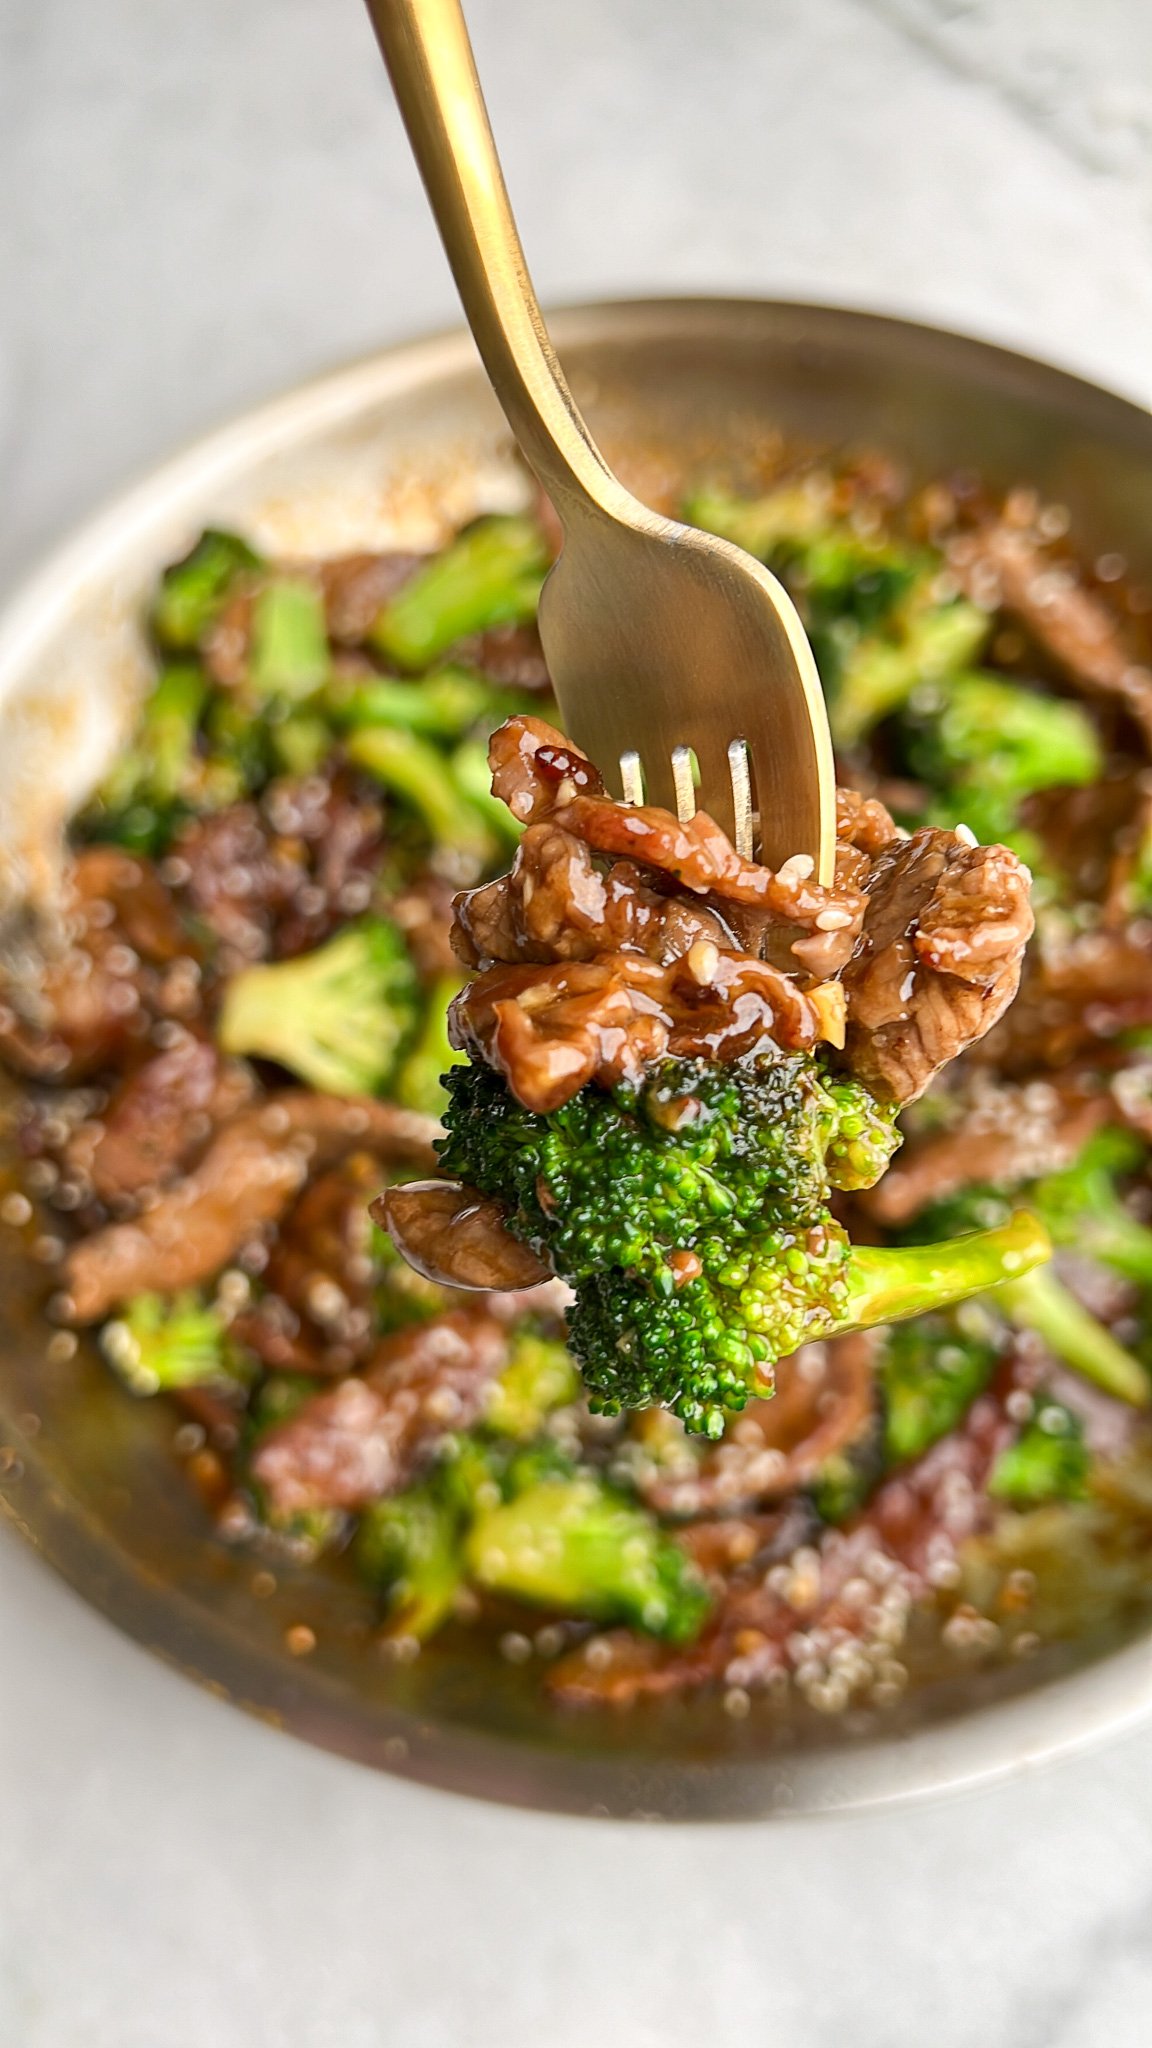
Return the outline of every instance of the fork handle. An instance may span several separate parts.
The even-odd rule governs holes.
[[[582,510],[611,508],[619,514],[631,501],[594,444],[560,369],[531,283],[498,158],[459,0],[367,0],[367,6],[471,330],[493,387],[524,456],[564,522]]]

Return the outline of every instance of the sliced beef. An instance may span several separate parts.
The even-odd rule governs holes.
[[[73,1173],[88,1182],[102,1201],[115,1204],[163,1183],[202,1152],[215,1127],[229,1118],[250,1099],[255,1084],[243,1064],[228,1060],[210,1040],[182,1031],[173,1046],[149,1059],[119,1085],[99,1119],[80,1125],[67,1148],[67,1163]]]
[[[321,1507],[358,1508],[407,1485],[449,1432],[468,1428],[482,1413],[488,1386],[508,1360],[508,1338],[505,1326],[487,1314],[456,1311],[382,1340],[362,1375],[352,1376],[306,1401],[293,1417],[268,1432],[253,1454],[252,1472],[277,1512],[291,1514]]]
[[[193,1015],[199,1003],[198,969],[176,905],[150,861],[110,846],[95,846],[76,854],[56,928],[42,932],[42,951],[9,967],[0,994],[0,1054],[16,1072],[58,1082],[82,1079],[117,1061],[140,1056],[151,1024],[160,1014]]]
[[[1091,694],[1115,700],[1139,726],[1147,743],[1152,743],[1152,671],[1134,660],[1120,623],[1108,606],[1080,583],[1074,565],[1054,559],[1026,529],[1003,517],[955,540],[950,551],[950,563],[965,588],[987,609],[1001,607],[1017,619],[1070,683]]]
[[[1002,847],[980,848],[950,832],[926,829],[881,851],[867,880],[867,908],[862,939],[842,978],[849,1006],[844,1061],[882,1100],[906,1103],[921,1095],[935,1074],[993,1026],[1017,993],[1026,944],[1033,931],[1028,874],[1014,854]]]
[[[819,1009],[794,982],[767,963],[723,952],[704,939],[665,968],[639,954],[621,953],[548,967],[522,966],[494,967],[466,986],[450,1012],[452,1043],[496,1066],[524,1107],[547,1115],[589,1082],[608,1087],[639,1078],[644,1068],[665,1055],[733,1059],[753,1050],[768,1036],[784,1048],[812,1047],[822,1029]]]
[[[197,1166],[184,1179],[161,1192],[157,1202],[134,1221],[113,1224],[72,1245],[64,1261],[61,1280],[76,1322],[98,1321],[115,1306],[144,1291],[170,1293],[206,1281],[280,1218],[311,1172],[318,1172],[351,1150],[366,1149],[378,1157],[402,1159],[426,1167],[434,1162],[432,1142],[438,1128],[431,1120],[371,1099],[344,1099],[290,1090],[241,1112],[220,1129]]]
[[[504,1292],[530,1289],[551,1279],[551,1269],[507,1229],[501,1204],[458,1182],[440,1180],[408,1182],[388,1190],[371,1204],[372,1215],[387,1230],[407,1264],[438,1285]]]
[[[1094,1130],[1117,1114],[1107,1093],[1089,1080],[1079,1085],[1074,1077],[1057,1084],[1041,1079],[1018,1085],[975,1085],[959,1121],[950,1128],[908,1141],[877,1186],[857,1198],[870,1219],[886,1227],[903,1225],[928,1205],[968,1186],[986,1183],[1014,1184],[1062,1168],[1074,1158]]]

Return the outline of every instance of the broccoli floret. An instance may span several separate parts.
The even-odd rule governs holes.
[[[975,1304],[968,1304],[953,1313],[925,1315],[894,1326],[884,1341],[878,1368],[885,1418],[885,1449],[888,1462],[896,1466],[915,1460],[957,1426],[992,1376],[1000,1349],[994,1324]]]
[[[450,1074],[443,1168],[505,1202],[510,1229],[540,1252],[577,1292],[568,1332],[594,1408],[609,1413],[656,1404],[672,1407],[690,1429],[720,1435],[726,1410],[737,1409],[769,1383],[773,1363],[810,1339],[911,1315],[993,1285],[1047,1256],[1047,1238],[1030,1218],[947,1247],[853,1248],[827,1206],[833,1173],[845,1169],[854,1187],[879,1177],[893,1146],[879,1110],[864,1112],[858,1083],[830,1090],[812,1056],[774,1051],[733,1065],[669,1059],[654,1067],[639,1088],[584,1089],[548,1117],[524,1110],[492,1070],[477,1063]],[[839,1125],[848,1114],[853,1132],[842,1140]]]
[[[451,1046],[448,1036],[447,1008],[462,985],[461,976],[447,975],[438,978],[429,990],[424,1013],[417,1035],[397,1070],[393,1091],[397,1101],[404,1106],[438,1119],[442,1116],[447,1100],[443,1077],[466,1056]]]
[[[1087,1497],[1090,1457],[1080,1420],[1064,1405],[1041,1395],[1035,1405],[1035,1411],[1014,1442],[998,1456],[986,1485],[990,1496],[1025,1510],[1054,1501],[1078,1501]]]
[[[186,556],[163,573],[150,622],[158,642],[167,652],[186,653],[199,649],[219,612],[240,580],[257,572],[262,565],[259,557],[241,537],[224,531],[207,529]]]
[[[949,827],[961,818],[982,843],[1006,843],[1037,867],[1043,852],[1035,835],[1019,822],[1023,799],[1041,790],[1088,785],[1098,780],[1103,770],[1102,748],[1091,717],[1080,705],[1045,695],[999,676],[976,672],[918,689],[910,704],[907,725],[907,754],[912,771],[928,783],[935,794],[921,822]]]
[[[688,1642],[699,1632],[710,1602],[707,1590],[682,1550],[646,1512],[610,1490],[588,1472],[568,1477],[543,1477],[502,1504],[479,1513],[464,1543],[467,1573],[482,1588],[563,1612],[581,1614],[602,1622],[627,1622],[674,1643]]]
[[[474,522],[416,572],[384,606],[367,636],[375,651],[404,670],[425,669],[463,637],[495,626],[526,622],[534,617],[548,559],[542,536],[534,522],[520,515],[485,517]]]
[[[306,580],[281,576],[272,578],[260,588],[253,600],[248,679],[259,698],[297,701],[311,695],[323,685],[329,670],[330,658],[323,598],[319,588]]]
[[[422,737],[396,727],[378,726],[358,728],[347,735],[346,756],[415,813],[435,846],[437,861],[450,863],[458,880],[474,879],[493,863],[501,845],[475,803],[459,787],[442,752]]]
[[[197,748],[199,727],[208,695],[208,681],[202,669],[192,661],[166,663],[141,710],[133,736],[95,795],[79,823],[86,838],[114,841],[135,851],[152,854],[162,851],[181,821],[204,794],[204,767]]]
[[[376,1093],[386,1085],[413,1030],[417,1014],[417,978],[401,932],[383,918],[367,918],[346,929],[313,952],[285,961],[243,969],[226,985],[219,1019],[217,1039],[224,1052],[273,1059],[316,1088],[334,1094]]]
[[[522,1442],[537,1437],[549,1413],[576,1400],[579,1390],[579,1376],[573,1359],[565,1344],[526,1327],[519,1330],[514,1338],[508,1365],[493,1384],[485,1411],[485,1425],[496,1434]]]
[[[449,1615],[463,1579],[460,1515],[434,1479],[367,1507],[360,1520],[353,1546],[354,1560],[363,1577],[387,1599],[389,1633],[425,1640]]]
[[[249,1375],[230,1340],[223,1316],[194,1291],[184,1291],[170,1298],[149,1292],[133,1299],[120,1317],[104,1325],[100,1340],[105,1357],[132,1392],[144,1396],[183,1387],[220,1383],[242,1386]]]

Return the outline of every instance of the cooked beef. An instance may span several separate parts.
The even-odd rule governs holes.
[[[279,1219],[307,1178],[353,1149],[368,1149],[378,1156],[430,1166],[436,1126],[428,1119],[375,1100],[344,1099],[289,1090],[241,1112],[219,1130],[199,1163],[187,1177],[162,1192],[155,1204],[135,1220],[113,1224],[74,1244],[65,1257],[61,1279],[73,1319],[82,1323],[99,1320],[115,1306],[144,1291],[170,1293],[206,1281]]]
[[[506,1327],[484,1312],[455,1311],[382,1340],[364,1371],[309,1399],[290,1419],[269,1431],[253,1453],[252,1472],[277,1512],[291,1514],[321,1507],[357,1508],[407,1485],[447,1433],[468,1428],[482,1413],[488,1385],[508,1360]]]
[[[608,954],[589,962],[493,967],[467,985],[451,1008],[452,1043],[488,1061],[506,1076],[510,1089],[528,1109],[547,1115],[589,1082],[608,1087],[637,1078],[646,1066],[666,1055],[734,1060],[769,1035],[783,1048],[814,1046],[822,1026],[818,1008],[795,983],[765,962],[721,951],[704,939],[667,967],[633,953]]]
[[[872,1220],[887,1227],[903,1225],[929,1204],[973,1183],[1015,1183],[1067,1166],[1097,1127],[1116,1114],[1108,1095],[1100,1086],[1071,1079],[1058,1083],[1042,1079],[1015,1086],[976,1081],[958,1122],[950,1127],[907,1142],[880,1182],[856,1198]]]
[[[192,1014],[198,1005],[198,971],[176,906],[150,861],[108,845],[83,849],[74,860],[58,928],[44,931],[42,953],[9,969],[0,996],[0,1049],[9,1065],[22,1074],[60,1082],[83,1078],[143,1050],[150,1025],[158,1014]]]
[[[408,1182],[388,1190],[371,1204],[372,1213],[409,1264],[428,1279],[446,1286],[505,1292],[532,1288],[551,1278],[551,1268],[506,1228],[501,1204],[455,1181]]]
[[[869,874],[863,939],[842,977],[849,1007],[844,1062],[883,1100],[906,1103],[921,1095],[935,1074],[993,1026],[1016,994],[1026,945],[1033,929],[1028,872],[1007,848],[969,846],[955,833],[926,829],[881,851]]]
[[[403,932],[421,978],[427,985],[459,974],[459,961],[453,946],[452,927],[453,886],[443,877],[428,870],[387,902],[387,913]]]
[[[1141,729],[1146,741],[1152,744],[1152,672],[1134,660],[1117,617],[1100,599],[1083,587],[1072,564],[1054,559],[1027,531],[1003,517],[955,540],[950,551],[950,563],[965,588],[988,610],[999,606],[1018,619],[1068,680],[1085,691],[1118,701]]]
[[[100,1117],[80,1125],[67,1147],[67,1162],[72,1172],[88,1182],[101,1200],[114,1204],[160,1185],[201,1153],[215,1128],[242,1107],[254,1093],[251,1075],[241,1063],[227,1059],[211,1041],[182,1030],[172,1046],[149,1059],[118,1086]]]
[[[1058,928],[1043,931],[1036,946],[1029,950],[1018,995],[1005,1016],[979,1048],[975,1057],[1015,1077],[1047,1069],[1058,1069],[1100,1053],[1124,1033],[1152,1024],[1152,927],[1145,920],[1118,930],[1102,928],[1070,933]]]
[[[342,921],[367,909],[383,851],[383,813],[378,798],[346,770],[272,782],[260,803],[244,802],[190,823],[175,841],[172,868],[193,915],[212,932],[220,947],[219,967],[225,972],[267,957],[289,958],[319,945]]]

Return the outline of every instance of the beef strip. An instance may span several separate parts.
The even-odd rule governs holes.
[[[364,1372],[308,1399],[290,1419],[267,1432],[252,1459],[253,1474],[277,1512],[289,1514],[325,1507],[355,1509],[407,1486],[447,1433],[469,1428],[482,1413],[488,1386],[508,1360],[508,1334],[501,1322],[483,1312],[455,1311],[382,1340]]]
[[[155,1055],[120,1083],[99,1119],[82,1123],[70,1138],[65,1157],[70,1173],[89,1183],[100,1200],[115,1204],[160,1184],[200,1154],[215,1128],[242,1107],[253,1094],[253,1079],[244,1064],[226,1059],[211,1041],[183,1031],[170,1048]]]
[[[439,1285],[472,1289],[506,1291],[529,1289],[550,1279],[552,1269],[507,1229],[501,1204],[458,1182],[443,1180],[406,1183],[390,1189],[371,1204],[372,1215],[387,1230],[400,1253],[415,1270]]]
[[[344,1099],[290,1089],[240,1113],[222,1127],[191,1174],[162,1192],[154,1205],[133,1221],[113,1224],[72,1245],[63,1263],[62,1284],[76,1322],[98,1321],[115,1306],[144,1291],[169,1293],[204,1282],[282,1216],[306,1178],[355,1148],[426,1167],[434,1163],[433,1141],[438,1127],[431,1120],[372,1099]]]
[[[453,887],[444,877],[428,871],[416,878],[387,903],[387,913],[402,930],[422,981],[427,984],[459,975],[459,962],[452,939]]]
[[[1079,583],[1074,565],[1054,559],[1027,531],[1008,519],[999,519],[955,540],[949,550],[949,563],[966,590],[988,609],[999,606],[1014,616],[1072,684],[1092,694],[1117,701],[1140,728],[1147,744],[1152,742],[1152,671],[1133,660],[1118,619],[1104,602]]]
[[[454,1045],[488,1061],[504,1074],[515,1097],[536,1113],[549,1114],[590,1081],[608,1088],[638,1078],[646,1067],[665,1055],[733,1059],[756,1048],[767,1035],[785,1048],[811,1048],[822,1030],[818,1006],[792,981],[766,962],[723,952],[701,940],[683,957],[663,967],[639,954],[611,953],[589,962],[494,967],[468,984],[451,1006],[450,1032]]]
[[[1100,928],[1068,934],[1054,929],[1042,932],[1039,944],[1029,951],[1018,996],[998,1025],[973,1055],[1010,1076],[1032,1073],[1041,1068],[1057,1069],[1098,1055],[1124,1032],[1152,1024],[1152,925],[1143,920],[1121,929]]]
[[[218,966],[225,973],[270,956],[289,958],[316,947],[346,919],[368,908],[383,850],[383,812],[378,798],[345,768],[301,778],[284,778],[269,785],[260,802],[243,802],[188,824],[174,843],[171,866],[192,915],[212,933],[220,948]]]
[[[960,1576],[957,1560],[962,1543],[990,1525],[996,1510],[985,1492],[986,1476],[1018,1428],[1010,1413],[1011,1394],[1034,1384],[1035,1373],[1013,1353],[1004,1362],[991,1389],[973,1404],[962,1426],[909,1467],[888,1479],[862,1513],[844,1529],[825,1529],[819,1542],[771,1569],[738,1567],[720,1581],[716,1608],[700,1639],[685,1650],[660,1644],[625,1629],[594,1636],[551,1667],[546,1685],[554,1698],[571,1705],[620,1707],[718,1684],[756,1690],[788,1676],[818,1705],[844,1707],[854,1697],[872,1697],[878,1674],[899,1645],[917,1606],[947,1606]]]
[[[844,1062],[883,1100],[907,1103],[922,1094],[935,1074],[994,1025],[1017,992],[1025,948],[1033,929],[1028,873],[1010,850],[967,845],[957,834],[928,828],[889,846],[877,858],[867,879],[867,910],[862,941],[842,975],[849,1008]]]
[[[380,1181],[380,1162],[370,1152],[358,1150],[309,1182],[281,1225],[262,1275],[265,1292],[253,1309],[245,1314],[237,1333],[273,1368],[335,1375],[352,1369],[366,1358],[373,1344],[373,1297],[375,1270],[371,1254],[372,1227],[368,1204]]]
[[[59,1082],[81,1079],[144,1048],[151,1023],[161,1014],[194,1014],[199,1002],[198,968],[176,905],[150,861],[111,846],[94,846],[75,855],[57,925],[43,933],[43,949],[34,960],[11,966],[0,997],[0,1053],[18,1073]]]
[[[879,1183],[855,1198],[873,1221],[885,1227],[901,1227],[927,1205],[974,1183],[1017,1183],[1068,1165],[1097,1127],[1115,1117],[1115,1107],[1100,1085],[1070,1077],[1057,1084],[1041,1079],[1014,1086],[977,1080],[970,1091],[959,1121],[951,1128],[908,1141]]]
[[[725,951],[741,950],[732,931],[715,912],[658,892],[632,862],[616,862],[603,874],[586,843],[551,823],[541,822],[526,827],[510,873],[456,898],[453,943],[458,957],[470,968],[505,963],[588,960],[606,952],[639,951],[663,965],[687,951],[697,939],[707,939]]]

